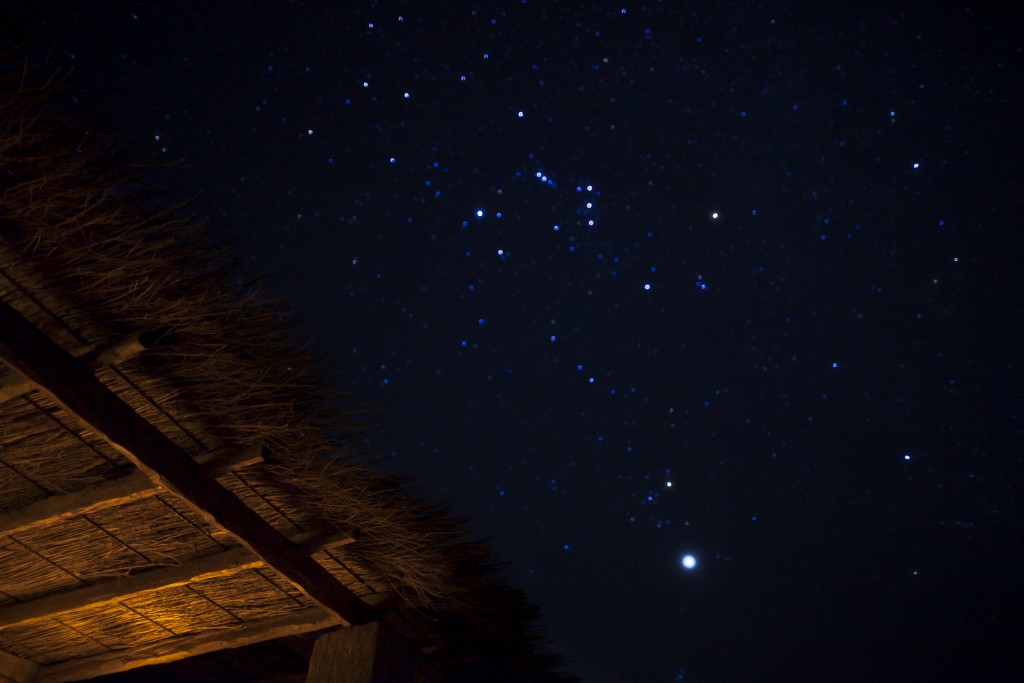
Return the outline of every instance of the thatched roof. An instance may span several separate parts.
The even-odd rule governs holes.
[[[318,360],[305,352],[287,314],[238,277],[206,227],[166,207],[160,195],[146,189],[146,168],[123,163],[113,144],[57,111],[51,85],[32,86],[18,77],[0,89],[0,455],[0,668],[38,670],[36,680],[74,680],[177,657],[372,619],[384,619],[455,677],[484,675],[493,680],[557,680],[552,660],[539,652],[534,608],[496,577],[494,557],[439,506],[413,497],[403,481],[381,473],[353,447],[365,421],[333,397]]]

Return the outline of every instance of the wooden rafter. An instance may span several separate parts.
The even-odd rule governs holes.
[[[61,683],[117,673],[141,667],[166,663],[219,650],[235,648],[284,637],[300,635],[339,626],[343,623],[339,618],[316,607],[290,613],[230,628],[207,631],[196,634],[170,638],[129,649],[110,652],[39,667],[35,678],[26,679],[34,683]],[[368,606],[383,605],[396,601],[393,593],[380,593],[362,597]]]
[[[74,492],[44,498],[22,508],[0,513],[0,534],[17,534],[35,526],[52,524],[68,518],[94,513],[152,497],[163,491],[141,472],[134,473]],[[215,476],[261,462],[263,458],[263,448],[257,445],[235,450],[225,448],[198,455],[196,460],[210,476]]]
[[[237,547],[196,560],[188,564],[151,570],[131,577],[109,580],[72,591],[52,595],[28,602],[0,607],[0,623],[3,627],[22,626],[48,620],[76,610],[101,607],[117,602],[126,601],[146,593],[215,578],[228,576],[244,571],[267,566],[261,559],[245,548]],[[307,554],[352,543],[351,536],[315,536],[307,533],[292,540]]]
[[[341,619],[318,608],[311,608],[262,621],[231,628],[203,632],[196,635],[170,638],[124,651],[115,651],[40,667],[35,683],[59,683],[121,672],[140,667],[165,663],[223,649],[234,648],[283,637],[303,634],[337,626],[342,623]]]
[[[0,360],[38,387],[62,408],[124,455],[156,484],[178,495],[208,521],[225,529],[308,596],[348,625],[368,621],[371,612],[357,596],[342,585],[325,569],[207,473],[177,445],[123,402],[116,394],[98,380],[84,363],[80,362],[32,325],[6,303],[0,302]]]

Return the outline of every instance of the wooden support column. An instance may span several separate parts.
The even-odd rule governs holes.
[[[0,649],[0,683],[31,683],[36,680],[39,666],[33,662],[16,656]]]
[[[385,622],[374,622],[323,634],[315,643],[306,683],[406,683],[416,680],[418,654]]]
[[[96,379],[86,365],[78,361],[32,325],[6,303],[0,302],[0,360],[37,386],[62,408],[132,461],[150,480],[178,495],[207,520],[225,529],[312,599],[348,625],[368,621],[369,610],[359,598],[340,583],[326,570],[208,474],[184,451],[127,405],[112,391]]]

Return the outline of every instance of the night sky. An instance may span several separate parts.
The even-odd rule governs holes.
[[[584,681],[1021,680],[1012,652],[1022,644],[1022,291],[1022,15],[963,5],[843,9],[764,3],[562,3],[531,0],[499,3],[152,3],[4,3],[0,32],[7,48],[28,40],[33,58],[70,73],[68,91],[103,108],[102,122],[144,158],[187,160],[176,194],[198,197],[189,209],[233,237],[247,269],[269,274],[268,292],[286,296],[303,330],[355,397],[380,406],[370,444],[391,470],[415,477],[428,497],[443,498],[509,562],[509,577],[545,610],[545,632]]]

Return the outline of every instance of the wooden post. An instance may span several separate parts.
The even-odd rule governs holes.
[[[315,643],[306,683],[408,683],[416,680],[418,654],[385,622],[374,622],[323,634]]]
[[[31,683],[36,680],[36,676],[39,669],[38,665],[28,660],[18,657],[0,649],[0,683]]]

